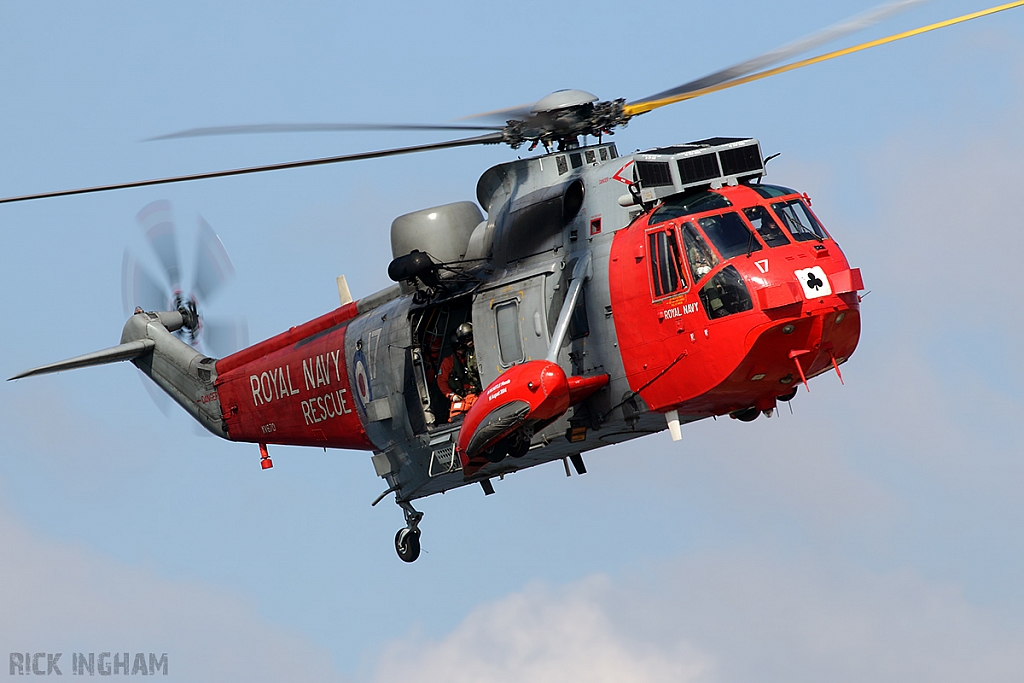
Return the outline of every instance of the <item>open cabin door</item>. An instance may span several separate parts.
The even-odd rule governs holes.
[[[447,426],[449,421],[449,402],[438,386],[438,376],[442,360],[452,353],[452,338],[456,328],[464,322],[471,322],[471,302],[468,295],[440,303],[426,306],[412,312],[410,318],[412,336],[411,343],[406,349],[406,384],[404,392],[413,432],[418,434]]]

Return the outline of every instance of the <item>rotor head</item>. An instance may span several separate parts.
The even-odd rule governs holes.
[[[588,92],[574,89],[563,89],[554,92],[542,98],[534,104],[530,111],[533,114],[547,114],[566,109],[583,107],[588,104],[598,101],[598,97]]]

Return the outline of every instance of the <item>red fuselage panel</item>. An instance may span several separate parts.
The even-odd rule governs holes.
[[[218,362],[218,372],[222,364],[229,369],[218,376],[217,388],[230,440],[369,450],[374,448],[367,437],[356,411],[345,358],[344,345],[347,323],[340,324],[301,340],[283,339],[286,345],[269,346],[267,354],[240,364],[233,362],[230,356]]]

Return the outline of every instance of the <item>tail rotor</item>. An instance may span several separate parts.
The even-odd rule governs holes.
[[[234,268],[220,238],[203,218],[199,216],[191,283],[188,292],[182,289],[182,271],[179,260],[178,238],[171,203],[165,200],[158,200],[147,205],[138,213],[136,219],[159,264],[162,277],[154,275],[126,248],[122,269],[122,299],[126,315],[131,315],[138,308],[148,311],[175,310],[183,314],[187,323],[175,333],[185,342],[202,351],[221,357],[228,355],[248,345],[247,323],[241,317],[207,319],[204,307],[234,275]]]

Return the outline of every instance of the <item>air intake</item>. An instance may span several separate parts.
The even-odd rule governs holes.
[[[698,187],[718,187],[750,180],[764,175],[764,168],[758,140],[749,138],[712,138],[688,144],[652,149],[634,155],[643,201],[654,201]]]

